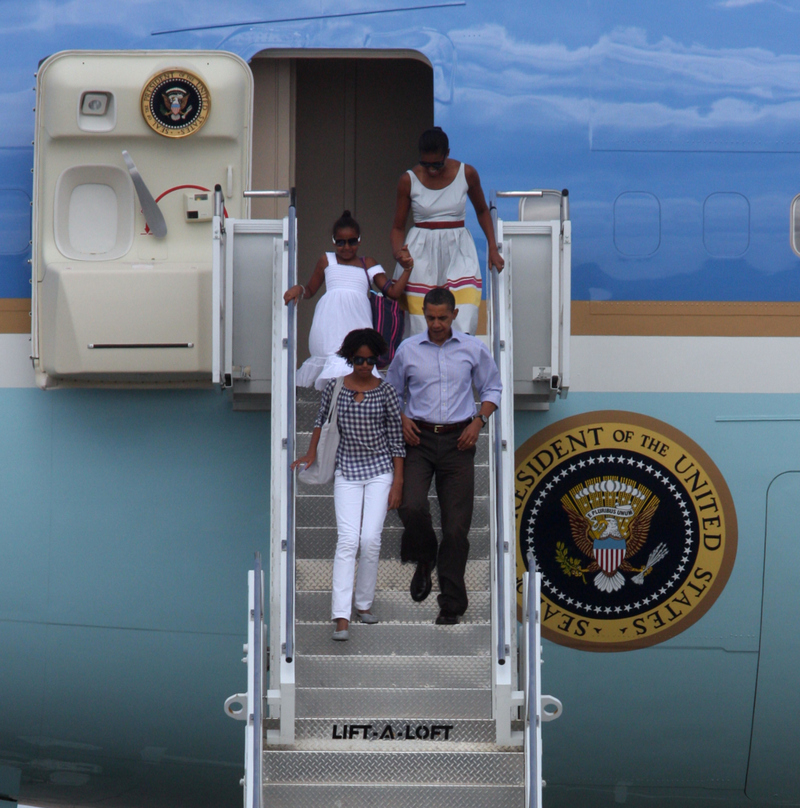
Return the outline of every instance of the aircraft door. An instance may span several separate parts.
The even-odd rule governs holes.
[[[249,187],[252,116],[252,75],[246,63],[231,53],[197,51],[77,52],[58,53],[45,61],[38,71],[34,164],[33,273],[33,357],[39,386],[164,385],[210,383],[222,355],[214,342],[212,300],[220,291],[214,284],[212,237],[215,185],[219,186],[226,217],[247,218],[250,204],[242,192]]]
[[[800,546],[797,541],[797,526],[800,522],[800,473],[788,472],[777,477],[769,486],[767,498],[767,515],[761,629],[755,703],[746,786],[746,796],[755,802],[786,804],[796,804],[800,798],[800,769],[797,764],[797,717],[800,712],[800,695],[796,686],[797,672],[800,668],[800,637],[795,627],[799,599],[796,584],[796,571],[800,562]]]

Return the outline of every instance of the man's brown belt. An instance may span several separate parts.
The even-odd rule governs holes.
[[[431,423],[415,419],[414,422],[420,429],[433,432],[437,434],[442,434],[462,430],[468,426],[474,419],[471,418],[461,422],[453,423],[439,424]]]
[[[418,222],[414,223],[414,227],[432,230],[441,229],[448,229],[461,228],[465,226],[465,220],[459,221],[440,221]]]

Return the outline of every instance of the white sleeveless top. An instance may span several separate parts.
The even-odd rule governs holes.
[[[425,187],[417,177],[413,170],[408,170],[411,180],[411,206],[414,222],[461,221],[465,219],[468,186],[465,176],[464,162],[462,162],[453,181],[443,189],[433,190]]]
[[[328,264],[324,271],[326,290],[316,305],[309,337],[309,348],[311,355],[297,371],[296,382],[298,386],[323,389],[329,379],[346,375],[352,370],[343,359],[336,354],[345,336],[353,329],[373,327],[372,312],[368,296],[369,286],[375,276],[386,271],[378,264],[365,271],[361,265],[342,265],[338,263],[335,253],[326,253]]]

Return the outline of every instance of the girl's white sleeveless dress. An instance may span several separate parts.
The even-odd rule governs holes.
[[[453,326],[466,333],[475,334],[477,327],[482,285],[480,267],[474,241],[466,227],[435,229],[425,229],[414,226],[407,235],[407,244],[415,264],[405,291],[407,307],[406,336],[422,332],[426,327],[422,309],[423,298],[430,289],[437,286],[445,286],[454,294],[459,312]],[[465,220],[468,185],[466,180],[464,163],[461,163],[454,181],[444,188],[435,191],[425,187],[412,170],[408,171],[411,181],[411,208],[414,222],[452,222]],[[399,278],[403,268],[397,264],[394,278]]]
[[[296,380],[297,386],[323,389],[329,379],[347,375],[352,369],[343,358],[336,355],[346,335],[352,330],[373,327],[371,306],[368,299],[369,285],[376,275],[386,272],[379,264],[365,271],[361,265],[354,266],[338,264],[335,253],[326,253],[328,265],[325,269],[326,292],[316,304],[309,339],[310,356],[297,371]]]

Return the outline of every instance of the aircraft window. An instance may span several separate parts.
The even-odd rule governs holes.
[[[87,183],[76,186],[72,191],[69,203],[69,239],[72,246],[77,252],[89,254],[98,253],[107,253],[114,247],[117,237],[117,222],[118,216],[116,195],[110,186],[97,183]]]
[[[658,248],[660,244],[661,209],[659,199],[649,192],[625,192],[618,196],[614,205],[614,243],[619,252],[625,255],[641,257],[653,254]]]
[[[132,246],[134,233],[134,190],[129,174],[118,167],[107,165],[78,165],[66,169],[60,176],[56,185],[54,212],[54,226],[56,246],[65,257],[77,260],[97,261],[115,259],[127,253]]]
[[[26,251],[29,246],[31,227],[31,201],[29,196],[21,190],[11,189],[0,189],[0,224],[4,232],[4,237],[0,244],[0,253],[5,255],[16,254]]]
[[[749,202],[743,194],[728,192],[720,192],[709,195],[704,202],[703,211],[703,238],[705,247],[709,254],[716,257],[735,257],[743,254],[749,248],[750,208]]]
[[[800,193],[792,200],[790,212],[790,241],[793,251],[800,257]]]

